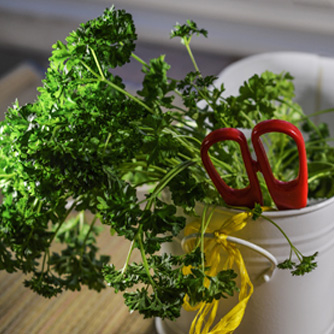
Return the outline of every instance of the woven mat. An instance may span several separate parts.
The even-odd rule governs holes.
[[[7,334],[113,334],[155,334],[154,321],[150,319],[144,319],[136,312],[130,314],[123,302],[122,294],[114,294],[111,288],[106,288],[99,293],[85,288],[78,292],[66,292],[52,299],[44,299],[23,286],[24,275],[19,273],[9,274],[5,272],[0,272],[0,334]],[[118,237],[111,237],[107,229],[99,236],[98,244],[102,254],[109,254],[117,267],[121,267],[128,252],[129,243],[125,240]],[[135,253],[132,260],[136,261],[140,256]]]

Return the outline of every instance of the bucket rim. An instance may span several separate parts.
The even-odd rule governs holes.
[[[298,209],[278,210],[273,208],[267,211],[263,211],[263,215],[269,218],[286,218],[294,216],[299,216],[309,214],[325,208],[331,205],[334,205],[334,196],[327,199],[319,200],[315,203],[309,201],[308,205],[306,207]],[[218,211],[225,212],[232,212],[239,213],[244,211],[239,208],[228,207],[222,206],[217,206],[214,211],[220,212]],[[199,202],[198,201],[197,205],[202,208],[204,207],[203,203]]]
[[[303,215],[308,214],[308,213],[317,211],[330,205],[334,203],[334,197],[331,197],[331,198],[319,201],[316,203],[307,205],[306,207],[299,209],[283,210],[271,211],[267,211],[263,214],[271,218],[281,218],[295,216]]]

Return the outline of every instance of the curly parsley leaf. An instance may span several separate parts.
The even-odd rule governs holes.
[[[170,38],[179,37],[183,39],[188,39],[192,37],[194,35],[202,35],[207,38],[208,32],[204,29],[199,29],[195,21],[190,20],[186,20],[188,21],[184,24],[176,24],[174,27],[174,31],[173,29],[170,35],[172,37]]]
[[[168,254],[164,254],[160,256],[155,255],[150,258],[148,263],[153,274],[149,280],[144,266],[136,263],[129,264],[127,267],[117,271],[113,265],[104,267],[103,272],[108,285],[113,287],[116,291],[126,291],[123,295],[126,304],[130,310],[135,310],[147,317],[157,317],[166,318],[173,320],[179,316],[185,295],[188,295],[191,304],[195,305],[203,301],[210,302],[214,299],[233,295],[234,291],[238,290],[234,281],[236,274],[231,270],[221,272],[215,277],[210,277],[204,274],[201,270],[194,267],[190,274],[186,275],[181,274],[184,260],[181,256],[175,256]],[[194,252],[186,258],[185,262],[199,265],[201,256],[199,252]],[[139,283],[146,285],[146,287],[138,288],[133,291],[128,291]],[[210,287],[204,287],[204,280],[210,280]],[[148,288],[150,286],[152,290]]]
[[[299,259],[299,263],[294,262],[291,258],[288,259],[279,264],[278,263],[278,268],[281,269],[286,269],[291,271],[292,275],[297,276],[302,276],[312,271],[317,267],[317,263],[315,259],[318,254],[318,252],[317,252],[310,256],[306,256],[302,255]]]

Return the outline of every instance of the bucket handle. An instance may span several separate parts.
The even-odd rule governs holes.
[[[261,277],[264,282],[269,282],[273,276],[276,268],[277,268],[278,262],[275,256],[271,253],[265,249],[253,243],[243,239],[236,237],[231,236],[227,236],[226,240],[229,242],[244,246],[254,251],[263,256],[269,260],[271,264],[270,268],[266,269],[264,273],[263,273]],[[186,250],[185,243],[189,240],[197,238],[201,235],[198,233],[190,234],[182,239],[181,244],[183,250]],[[214,233],[205,233],[203,237],[212,239],[215,238]]]

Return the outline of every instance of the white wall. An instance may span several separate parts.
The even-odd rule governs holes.
[[[113,1],[99,0],[0,0],[0,44],[27,47],[38,50],[49,51],[51,46],[57,39],[62,39],[81,22],[101,14],[104,9],[114,3],[117,8],[125,8],[133,14],[140,38],[146,41],[164,43],[177,43],[169,40],[168,36],[172,27],[177,21],[181,23],[188,19],[193,19],[202,27],[209,31],[209,38],[197,40],[194,46],[218,52],[223,52],[238,55],[243,55],[267,51],[287,50],[313,52],[318,54],[330,56],[334,55],[334,0],[117,0]]]

